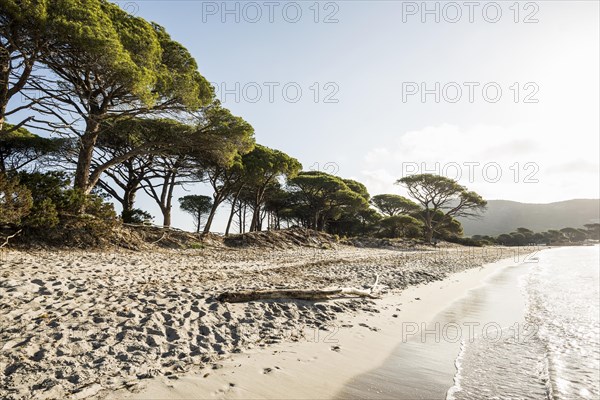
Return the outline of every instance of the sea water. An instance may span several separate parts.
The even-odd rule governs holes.
[[[540,252],[528,270],[519,280],[521,294],[525,300],[524,325],[520,337],[510,338],[496,342],[482,339],[464,344],[456,361],[455,385],[448,391],[448,399],[489,398],[502,398],[595,399],[600,398],[600,337],[599,246],[594,246],[557,248]]]

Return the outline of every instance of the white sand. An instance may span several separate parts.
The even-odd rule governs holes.
[[[455,248],[438,252],[408,252],[339,246],[333,249],[295,248],[284,250],[246,249],[212,249],[177,251],[127,252],[7,252],[0,262],[0,399],[119,397],[134,395],[144,397],[209,397],[229,392],[232,397],[303,397],[328,397],[350,377],[379,365],[399,340],[397,331],[400,321],[434,311],[465,289],[450,289],[455,283],[441,280],[450,274],[485,264],[507,256],[507,251]],[[215,297],[223,291],[253,288],[318,288],[350,286],[362,288],[371,286],[376,275],[380,277],[383,300],[343,299],[320,302],[276,301],[230,304],[218,302]],[[333,323],[341,327],[332,338],[339,341],[339,351],[331,350],[335,343],[326,343],[319,327],[333,329]],[[397,308],[403,310],[403,318],[392,318]],[[316,331],[321,333],[319,343],[311,343]],[[410,286],[436,281],[433,285],[421,288]],[[257,385],[263,380],[284,385]],[[458,276],[477,276],[477,269]]]
[[[177,381],[161,378],[153,379],[142,392],[132,394],[121,391],[108,395],[109,399],[125,398],[138,399],[195,399],[216,398],[239,399],[331,399],[352,378],[379,366],[402,340],[402,322],[427,322],[452,302],[466,295],[468,290],[478,287],[490,276],[508,265],[513,265],[515,261],[511,258],[495,263],[453,274],[444,280],[408,288],[399,295],[392,295],[376,301],[378,313],[368,313],[339,319],[331,324],[330,332],[320,332],[317,342],[285,343],[229,356],[219,364],[220,368],[180,377]]]

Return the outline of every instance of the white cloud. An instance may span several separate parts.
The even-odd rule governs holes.
[[[547,202],[575,198],[589,198],[598,197],[598,138],[587,131],[574,129],[572,133],[568,133],[558,126],[515,125],[508,127],[482,125],[465,128],[449,124],[442,124],[404,133],[391,143],[383,143],[365,154],[362,171],[362,179],[373,194],[385,192],[392,193],[403,192],[394,182],[400,177],[414,173],[436,173],[456,179],[462,184],[478,192],[488,199],[507,199],[528,202]]]

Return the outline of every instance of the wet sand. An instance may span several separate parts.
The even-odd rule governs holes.
[[[430,320],[424,316],[405,323],[401,330],[404,339],[394,350],[381,366],[351,380],[335,397],[341,399],[446,399],[450,388],[450,394],[460,387],[460,379],[457,375],[457,360],[465,343],[473,342],[475,338],[485,336],[491,341],[496,341],[497,336],[512,333],[504,328],[524,325],[525,300],[520,291],[519,278],[529,271],[530,263],[517,264],[510,259],[495,263],[496,269],[480,286],[469,290],[459,299],[450,304]]]

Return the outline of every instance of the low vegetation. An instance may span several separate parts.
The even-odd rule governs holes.
[[[566,245],[581,244],[590,241],[596,241],[600,240],[600,224],[594,223],[592,224],[586,224],[581,228],[568,227],[557,230],[549,230],[545,232],[533,232],[532,230],[522,227],[513,232],[496,236],[496,237],[477,235],[461,240],[462,244],[477,245],[491,245],[495,244],[507,246],[551,245]]]

